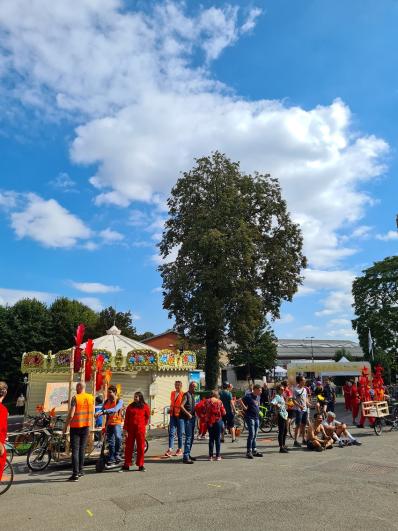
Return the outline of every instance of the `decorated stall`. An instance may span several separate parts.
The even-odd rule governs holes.
[[[101,379],[111,378],[113,384],[119,387],[121,395],[126,405],[131,402],[136,391],[141,391],[151,410],[151,427],[159,427],[165,424],[165,410],[169,404],[170,394],[176,380],[183,381],[183,388],[187,390],[189,373],[196,368],[196,354],[190,351],[179,353],[169,350],[159,350],[122,335],[117,326],[112,326],[103,336],[86,343],[80,343],[78,338],[75,346],[55,353],[30,352],[23,354],[21,371],[28,374],[27,414],[34,414],[38,405],[44,404],[44,409],[48,411],[53,409],[57,412],[66,411],[70,398],[70,389],[75,389],[71,383],[81,380],[84,371],[88,391],[98,394],[104,383]]]

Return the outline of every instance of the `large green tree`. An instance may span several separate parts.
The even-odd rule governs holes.
[[[385,365],[387,369],[393,368],[398,352],[398,256],[388,257],[381,261],[376,262],[370,267],[363,271],[363,274],[354,280],[352,291],[354,299],[354,311],[357,317],[352,322],[353,327],[357,332],[360,344],[365,353],[365,358],[370,359],[368,339],[370,329],[373,342],[374,355]]]
[[[4,307],[0,306],[0,378],[7,381],[11,390],[16,389],[21,380],[22,376],[20,372],[20,367],[22,354],[26,351],[38,350],[44,352],[48,351],[51,347],[51,322],[49,313],[46,305],[39,301],[34,299],[24,299],[19,301],[10,307]]]
[[[95,326],[94,337],[99,337],[105,335],[106,331],[115,324],[121,331],[122,335],[131,338],[136,338],[137,334],[135,327],[133,325],[132,315],[130,311],[124,312],[117,312],[112,306],[106,308],[99,312],[96,324]]]
[[[198,337],[206,346],[206,384],[208,388],[216,386],[219,366],[219,348],[227,337],[244,349],[251,343],[266,314],[278,318],[281,301],[291,300],[301,280],[300,273],[306,262],[302,252],[302,236],[299,226],[292,222],[278,182],[268,175],[246,175],[240,171],[239,163],[232,162],[223,154],[216,152],[211,156],[198,159],[193,169],[183,174],[174,187],[168,200],[168,217],[160,246],[161,255],[167,262],[159,268],[163,279],[164,306],[175,319],[177,329],[182,335]]]
[[[51,317],[52,345],[53,353],[73,346],[74,342],[74,338],[77,326],[81,323],[85,323],[86,329],[85,338],[94,338],[97,324],[98,316],[91,308],[76,300],[71,300],[65,297],[60,297],[51,304],[49,311]]]
[[[252,341],[251,341],[244,350],[239,347],[233,349],[229,355],[230,362],[237,367],[243,365],[245,372],[245,379],[252,379],[261,378],[266,374],[266,370],[272,369],[275,365],[277,357],[277,340],[271,327],[267,324],[261,327],[256,331]]]

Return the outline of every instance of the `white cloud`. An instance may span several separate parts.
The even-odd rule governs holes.
[[[151,293],[162,293],[163,290],[162,287],[155,287],[157,288],[153,288],[151,291]]]
[[[288,313],[286,313],[276,322],[279,324],[288,324],[294,321],[294,317],[292,314]]]
[[[376,237],[376,238],[383,241],[389,241],[398,240],[398,231],[396,230],[391,230],[384,234],[385,235],[379,234]]]
[[[26,195],[26,204],[24,210],[17,212],[11,213],[11,224],[16,234],[20,238],[31,238],[45,246],[55,248],[59,247],[68,248],[73,247],[79,240],[88,238],[92,235],[90,229],[76,216],[71,213],[63,207],[54,199],[45,200],[33,193]]]
[[[132,316],[131,315],[133,321],[136,321],[141,319],[141,315],[137,314],[138,313],[133,313]]]
[[[120,292],[121,288],[118,286],[106,285],[101,283],[93,282],[79,282],[71,281],[70,284],[76,289],[83,292],[88,293],[107,293]]]
[[[259,10],[253,9],[246,18],[234,6],[198,8],[195,15],[187,15],[182,3],[169,1],[155,6],[154,13],[146,14],[120,9],[126,5],[116,0],[82,0],[71,9],[65,4],[43,0],[5,0],[0,6],[0,12],[5,64],[10,74],[17,73],[13,94],[27,104],[83,115],[71,148],[71,158],[76,164],[95,165],[96,170],[89,182],[98,190],[97,204],[114,204],[127,207],[132,201],[162,202],[182,170],[191,168],[194,157],[219,149],[235,160],[240,160],[244,171],[269,171],[280,180],[290,211],[303,228],[305,251],[313,268],[330,268],[357,251],[356,246],[343,246],[339,236],[360,220],[371,199],[363,190],[363,182],[373,179],[384,171],[383,158],[389,149],[384,140],[356,131],[349,107],[337,98],[332,104],[306,109],[271,100],[247,101],[235,94],[212,76],[208,63],[254,26]]]
[[[342,339],[343,338],[358,341],[358,337],[355,331],[350,328],[337,328],[339,329],[334,329],[327,332],[327,334],[329,337]]]
[[[75,191],[76,183],[69,175],[68,173],[64,172],[62,172],[53,180],[49,182],[53,187],[62,190],[60,191],[68,192]]]
[[[311,324],[306,324],[308,325],[304,325],[299,328],[302,332],[309,333],[314,332],[319,329],[319,327]]]
[[[337,319],[332,319],[328,322],[328,326],[350,326],[351,328],[351,322],[349,319],[339,318],[335,318]]]
[[[103,242],[110,243],[119,242],[123,240],[124,239],[124,235],[119,232],[107,228],[99,232],[100,237],[105,241]]]
[[[355,277],[354,273],[348,270],[317,270],[309,268],[304,271],[304,286],[309,289],[315,291],[322,289],[342,289],[351,290],[352,283]]]
[[[12,305],[22,299],[28,298],[32,299],[36,299],[42,302],[47,303],[51,303],[56,297],[56,295],[47,292],[27,290],[15,289],[0,288],[0,305]]]
[[[332,290],[325,299],[321,300],[325,308],[320,311],[315,312],[315,316],[321,317],[336,314],[348,313],[352,313],[352,296],[351,292],[347,291],[336,291]]]
[[[2,191],[4,192],[0,192],[0,208],[7,210],[11,209],[16,207],[17,203],[18,195],[16,192],[10,191]]]
[[[77,299],[83,304],[84,304],[96,312],[102,311],[103,307],[102,302],[97,298],[93,297],[85,297]]]

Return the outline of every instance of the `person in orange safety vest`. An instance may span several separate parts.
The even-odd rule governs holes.
[[[84,475],[83,469],[84,465],[84,460],[88,437],[94,413],[94,396],[85,392],[85,384],[79,381],[76,385],[76,395],[72,398],[71,407],[66,420],[64,428],[64,433],[70,425],[70,441],[72,453],[72,467],[73,471],[71,476],[67,481],[78,481],[80,477]]]
[[[117,390],[116,386],[112,385],[108,387],[107,399],[103,405],[101,410],[95,414],[96,418],[106,414],[106,432],[108,448],[108,455],[105,467],[107,468],[111,468],[121,462],[120,452],[122,444],[123,405],[123,400],[117,396]]]
[[[145,472],[144,462],[145,446],[146,428],[149,422],[150,416],[150,411],[149,407],[145,402],[142,392],[136,392],[132,403],[127,407],[125,416],[123,430],[127,431],[127,435],[125,449],[125,461],[122,470],[127,471],[131,470],[134,445],[136,445],[136,464],[141,472]]]
[[[175,381],[175,390],[171,392],[170,404],[169,445],[168,449],[165,454],[165,457],[180,456],[182,455],[182,450],[184,427],[184,420],[180,416],[181,404],[185,393],[182,390],[182,381]],[[174,439],[176,430],[177,431],[178,449],[174,455]]]

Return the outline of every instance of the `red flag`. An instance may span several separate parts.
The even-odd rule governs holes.
[[[96,361],[97,374],[96,375],[96,391],[100,390],[102,388],[103,382],[103,373],[104,357],[101,355],[99,355]]]
[[[84,324],[79,324],[76,330],[75,341],[74,364],[74,371],[75,373],[80,371],[81,367],[81,351],[80,346],[83,340],[85,331],[85,327]]]
[[[83,341],[85,330],[85,325],[83,324],[79,324],[76,331],[75,342],[76,346],[80,347],[80,346]]]
[[[85,370],[85,381],[87,382],[91,380],[92,372],[92,363],[93,345],[93,341],[92,339],[88,339],[86,343],[85,352],[86,359]]]
[[[76,346],[74,350],[74,372],[76,373],[80,371],[81,367],[81,348],[78,346]]]

